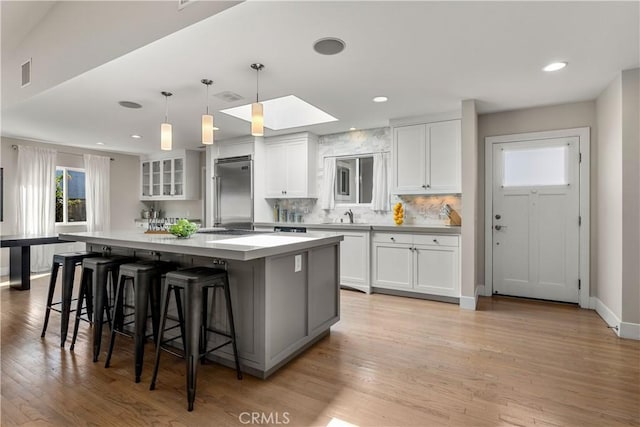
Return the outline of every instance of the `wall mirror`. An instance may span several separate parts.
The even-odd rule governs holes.
[[[369,155],[365,156],[341,157],[336,159],[336,177],[335,198],[336,204],[370,204],[372,199],[373,177],[373,157]]]

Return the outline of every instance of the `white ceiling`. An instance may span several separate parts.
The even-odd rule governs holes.
[[[2,100],[2,135],[115,151],[135,153],[159,151],[159,126],[164,117],[163,89],[175,93],[169,100],[169,120],[173,125],[175,148],[199,148],[199,121],[205,107],[205,89],[200,80],[207,77],[215,81],[210,90],[210,107],[216,111],[251,102],[255,96],[255,72],[248,66],[255,61],[266,65],[260,76],[260,98],[267,99],[293,94],[340,119],[335,122],[278,132],[266,130],[266,136],[304,130],[324,134],[388,125],[388,119],[458,110],[463,99],[477,99],[480,113],[595,99],[619,71],[640,66],[639,2],[277,2],[249,1],[223,10],[197,9],[198,3],[189,6],[194,24],[145,45],[113,58],[104,55],[102,64],[81,64],[79,58],[59,57],[68,77],[25,95]],[[249,123],[217,112],[216,123],[221,129],[216,138],[225,139],[249,134]],[[346,41],[346,50],[335,56],[321,56],[312,50],[313,42],[330,35]],[[108,50],[112,56],[115,48],[104,40],[94,44],[91,31],[75,35],[94,51]],[[553,74],[540,71],[544,65],[557,60],[569,61],[569,67]],[[228,90],[246,98],[229,103],[213,95]],[[116,103],[122,99],[142,103],[142,110],[123,109]],[[376,95],[388,96],[389,102],[380,104],[370,101]],[[51,12],[38,21],[31,33],[45,23]],[[8,84],[6,71],[2,74],[3,93]],[[140,141],[129,138],[132,133],[144,135]],[[148,24],[142,22],[136,31],[143,32]],[[112,42],[120,46],[127,41],[119,38]],[[40,39],[41,49],[46,49],[47,39]],[[197,22],[199,11],[208,16]],[[23,41],[15,50],[18,58]],[[33,57],[34,69],[39,57]],[[88,9],[93,2],[83,2]]]

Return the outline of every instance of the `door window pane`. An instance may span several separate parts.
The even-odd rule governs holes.
[[[567,146],[561,146],[559,147],[546,147],[522,149],[504,150],[503,155],[504,168],[503,186],[508,187],[539,186],[567,185]]]

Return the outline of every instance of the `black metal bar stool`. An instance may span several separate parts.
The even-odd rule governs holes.
[[[76,266],[80,265],[84,259],[97,256],[100,254],[89,252],[80,251],[82,252],[72,252],[57,254],[53,255],[53,263],[50,278],[45,316],[41,337],[44,338],[48,325],[51,310],[61,313],[61,331],[60,335],[62,348],[64,346],[68,332],[68,328],[71,311],[73,289]],[[53,303],[53,298],[57,281],[58,272],[60,267],[63,267],[62,282],[62,294],[61,301]],[[60,308],[56,308],[59,304]]]
[[[203,267],[195,267],[168,273],[163,287],[162,298],[162,310],[160,324],[160,329],[153,373],[150,389],[154,390],[158,372],[160,356],[163,344],[163,335],[168,309],[171,290],[176,288],[184,291],[186,321],[185,332],[183,339],[186,348],[185,357],[187,365],[187,382],[188,410],[192,411],[195,398],[196,387],[197,361],[209,353],[229,344],[232,345],[238,379],[243,379],[238,356],[228,277],[226,270]],[[224,292],[230,332],[221,331],[207,326],[207,289],[216,289],[221,287]],[[229,338],[229,340],[209,350],[206,349],[207,341],[207,332],[212,332]]]
[[[109,298],[108,294],[109,284],[114,288],[119,272],[119,267],[123,264],[133,261],[133,258],[124,256],[110,256],[108,257],[98,257],[84,259],[82,265],[83,267],[81,285],[77,305],[73,337],[71,347],[72,351],[74,348],[82,312],[83,303],[86,299],[88,317],[93,326],[93,361],[97,362],[100,350],[102,334],[102,329],[105,311],[107,315],[107,321],[111,326],[111,314],[109,310]]]
[[[119,270],[119,278],[112,317],[113,323],[107,355],[105,363],[105,368],[109,367],[115,342],[116,334],[133,337],[135,341],[135,382],[139,383],[143,365],[144,347],[148,314],[148,306],[151,305],[151,315],[154,341],[158,343],[158,333],[160,314],[160,295],[162,278],[168,272],[176,269],[175,264],[157,261],[157,262],[122,264]],[[131,283],[134,294],[134,306],[125,305],[126,283]],[[179,325],[184,325],[181,303],[178,308]],[[131,335],[125,331],[124,327],[134,323],[134,331]],[[133,308],[135,312],[128,315],[123,314],[125,307]],[[125,318],[134,315],[134,320],[125,323]],[[176,288],[176,298],[180,297]]]

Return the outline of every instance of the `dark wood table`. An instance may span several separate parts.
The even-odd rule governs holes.
[[[0,247],[4,248],[7,247],[10,249],[10,285],[13,289],[26,290],[30,290],[30,252],[31,246],[38,245],[61,243],[66,243],[59,239],[56,233],[51,235],[14,235],[0,236]]]

